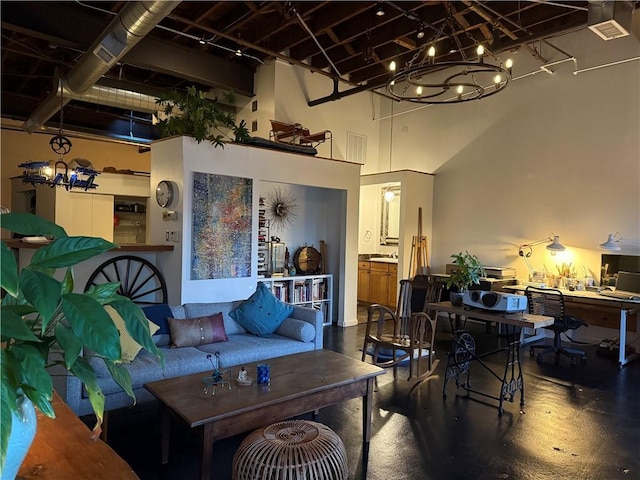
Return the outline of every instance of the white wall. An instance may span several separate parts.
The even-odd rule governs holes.
[[[154,204],[150,210],[151,242],[165,243],[165,229],[180,229],[181,242],[175,244],[176,251],[160,254],[158,261],[168,281],[171,304],[210,301],[227,301],[247,298],[255,289],[257,258],[257,221],[253,222],[253,241],[252,278],[190,280],[191,230],[191,201],[190,184],[193,171],[236,176],[253,179],[254,220],[257,219],[259,188],[267,182],[310,186],[308,204],[303,213],[310,216],[315,210],[321,223],[326,225],[326,239],[328,244],[330,273],[334,273],[337,296],[334,300],[339,326],[356,325],[357,247],[358,206],[360,165],[246,146],[227,144],[224,149],[216,148],[205,142],[199,145],[192,138],[176,137],[154,143],[152,147],[152,188],[159,181],[166,178],[176,181],[181,189],[178,201],[172,208],[179,212],[179,222],[162,222],[162,209]],[[319,226],[314,237],[320,236],[321,228]],[[306,238],[313,238],[311,231]]]
[[[571,262],[580,270],[584,267],[599,273],[600,254],[596,246],[605,240],[608,233],[619,231],[629,240],[640,241],[640,61],[640,42],[632,36],[604,43],[588,29],[554,39],[553,43],[577,58],[577,68],[582,69],[624,59],[636,59],[626,63],[574,75],[574,64],[570,61],[553,67],[554,75],[544,73],[522,76],[538,69],[538,64],[522,49],[515,57],[514,80],[504,93],[476,102],[428,107],[394,103],[393,134],[390,119],[380,120],[381,139],[380,154],[381,171],[389,170],[389,141],[392,137],[392,169],[411,169],[434,173],[433,272],[443,271],[451,253],[467,249],[476,254],[487,264],[517,267],[520,276],[526,276],[526,265],[517,255],[517,245],[540,239],[554,231],[568,248],[564,255],[552,259],[542,246],[533,249],[532,264],[537,267],[544,265],[553,272],[556,262]],[[548,46],[541,51],[548,61],[556,61],[566,57]],[[376,118],[383,118],[391,112],[390,101],[384,99]],[[629,246],[624,253],[640,254],[640,248]]]
[[[333,136],[333,159],[346,159],[346,144],[347,132],[352,132],[367,137],[367,156],[363,172],[369,167],[365,166],[375,161],[377,167],[379,127],[373,119],[374,112],[373,101],[374,94],[367,92],[349,96],[337,101],[329,102],[313,107],[307,105],[308,101],[319,99],[333,93],[333,81],[326,77],[276,60],[275,65],[275,119],[287,122],[297,122],[308,128],[313,133],[331,129]],[[317,147],[319,156],[330,157],[329,141]],[[340,83],[340,90],[352,88]]]

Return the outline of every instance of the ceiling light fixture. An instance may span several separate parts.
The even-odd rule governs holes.
[[[381,17],[385,15],[385,12],[383,6],[381,2],[379,2],[375,12],[376,16]]]
[[[435,37],[421,46],[403,68],[397,65],[386,85],[388,93],[397,100],[426,104],[446,104],[466,102],[481,99],[503,91],[511,81],[513,62],[509,59],[504,64],[486,61],[486,51],[483,45],[477,45],[475,59],[466,58],[463,45],[453,25],[453,16],[450,11],[450,16]],[[436,42],[445,36],[444,30],[447,25],[451,31],[450,35],[462,57],[460,61],[436,61]],[[467,34],[470,40],[476,44],[476,40]]]
[[[422,26],[420,26],[417,32],[417,38],[420,39],[424,38],[425,34],[424,29]]]
[[[30,161],[19,164],[18,167],[24,168],[21,178],[23,183],[27,183],[34,186],[45,185],[52,187],[62,186],[69,190],[75,188],[86,190],[95,189],[98,185],[94,183],[96,176],[100,173],[88,167],[76,166],[69,175],[69,166],[62,158],[71,151],[72,143],[64,134],[63,130],[64,124],[63,79],[60,77],[58,88],[60,92],[60,121],[58,134],[52,137],[49,143],[52,151],[60,156],[52,168],[51,161]]]

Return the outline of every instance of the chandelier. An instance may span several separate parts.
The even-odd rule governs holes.
[[[503,65],[494,61],[488,62],[486,49],[467,33],[465,33],[475,48],[476,59],[467,58],[465,50],[453,24],[453,13],[449,10],[449,14],[439,31],[431,25],[426,25],[436,31],[435,36],[421,46],[403,68],[398,69],[396,62],[392,61],[389,67],[392,73],[387,83],[387,90],[392,97],[399,100],[425,104],[446,104],[466,102],[481,99],[503,91],[511,81],[512,62],[509,58]],[[452,61],[436,61],[436,43],[447,38],[452,39],[454,48],[448,54],[459,52],[463,59]],[[424,26],[421,22],[419,32],[424,33]],[[447,26],[450,30],[450,34],[444,33]]]
[[[59,87],[61,99],[60,114],[60,122],[58,134],[52,137],[49,143],[52,151],[59,156],[58,160],[52,165],[52,161],[29,161],[17,165],[24,170],[21,176],[23,183],[27,183],[34,186],[45,185],[52,187],[59,186],[63,186],[68,190],[76,188],[85,190],[94,189],[99,185],[94,183],[96,177],[100,173],[89,167],[75,166],[70,173],[68,163],[63,160],[64,155],[68,154],[71,150],[72,144],[68,137],[63,134],[64,111],[62,79],[59,82]]]

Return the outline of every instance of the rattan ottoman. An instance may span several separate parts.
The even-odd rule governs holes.
[[[345,480],[348,476],[348,466],[346,452],[343,442],[333,430],[320,423],[302,420],[289,420],[270,425],[252,432],[243,441],[233,458],[233,480]]]

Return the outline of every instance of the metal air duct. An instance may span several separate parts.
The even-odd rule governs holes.
[[[590,0],[588,8],[588,28],[604,40],[611,40],[629,35],[631,28],[631,22],[633,6],[627,1],[614,1]]]
[[[60,110],[61,106],[69,102],[73,95],[85,93],[104,74],[180,3],[176,1],[157,0],[126,3],[123,9],[111,22],[105,30],[83,55],[67,75],[63,82],[63,91],[69,91],[69,96],[64,95],[61,100],[58,87],[42,102],[25,122],[21,128],[30,133],[42,125]]]
[[[137,92],[98,85],[93,85],[84,93],[78,94],[66,89],[62,90],[62,94],[64,99],[81,101],[85,102],[141,112],[153,113],[158,111],[160,107],[156,103],[157,97]],[[61,93],[58,89],[58,98]]]

